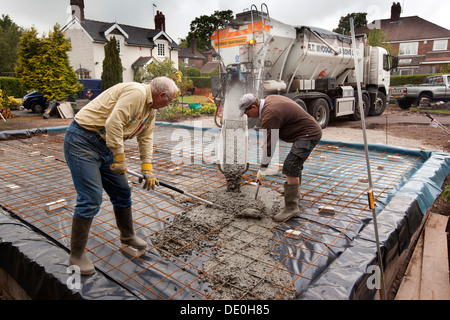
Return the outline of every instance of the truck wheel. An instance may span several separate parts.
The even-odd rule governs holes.
[[[364,112],[364,116],[367,117],[369,113],[370,103],[370,98],[365,94],[362,95],[362,96]],[[355,111],[353,115],[350,115],[350,119],[354,121],[360,121],[361,119],[361,117],[359,107],[358,99],[355,100],[356,106]]]
[[[422,104],[425,107],[429,107],[431,102],[432,102],[432,98],[430,94],[426,93],[421,93],[423,94],[420,94],[417,100],[417,104],[416,102],[417,107],[421,107]]]
[[[322,98],[320,98],[312,100],[308,107],[308,113],[319,123],[323,130],[327,127],[329,121],[330,115],[329,105],[328,104],[326,100]]]
[[[44,113],[45,109],[46,109],[44,105],[38,102],[36,102],[32,104],[31,109],[34,113]]]
[[[386,96],[383,92],[379,91],[378,90],[377,96],[375,102],[375,104],[370,107],[369,111],[369,115],[372,116],[380,116],[385,111],[387,99],[386,100]]]
[[[307,107],[306,104],[301,98],[297,97],[298,98],[294,98],[293,101],[295,102],[306,111],[307,111]]]

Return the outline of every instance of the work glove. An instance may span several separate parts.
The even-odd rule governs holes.
[[[140,178],[139,179],[139,183],[141,183],[144,179],[144,183],[143,188],[149,190],[151,189],[154,190],[156,185],[160,186],[158,181],[152,172],[153,166],[151,163],[142,163],[141,169],[141,173],[144,177],[146,179]]]
[[[114,162],[110,167],[111,170],[120,175],[122,175],[126,173],[127,172],[127,168],[125,160],[125,155],[126,154],[122,153],[114,156]]]
[[[257,174],[257,182],[261,184],[265,180],[266,174],[266,172],[267,168],[260,168],[260,169]]]

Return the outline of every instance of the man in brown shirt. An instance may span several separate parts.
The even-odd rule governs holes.
[[[239,102],[239,108],[241,117],[245,114],[251,118],[261,118],[261,127],[266,130],[266,135],[260,169],[257,175],[257,179],[261,184],[265,178],[267,169],[270,163],[276,145],[272,145],[272,135],[278,134],[279,138],[284,141],[293,144],[290,152],[285,159],[282,172],[286,175],[286,181],[284,188],[285,207],[283,211],[274,216],[274,220],[280,222],[285,221],[299,214],[300,211],[298,206],[299,198],[299,187],[301,183],[301,177],[304,163],[307,159],[314,148],[320,140],[322,136],[322,131],[321,127],[318,123],[311,115],[295,102],[287,97],[276,95],[271,95],[264,99],[258,99],[252,94],[245,94]]]

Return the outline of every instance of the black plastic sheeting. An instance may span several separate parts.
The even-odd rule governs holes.
[[[408,247],[420,224],[425,213],[440,193],[443,182],[450,173],[450,154],[435,152],[430,154],[424,165],[400,188],[383,209],[377,214],[378,231],[381,250],[382,261],[385,272],[386,289],[388,289],[395,276],[400,257]],[[375,240],[375,227],[372,220],[353,240],[348,248],[324,270],[322,274],[310,283],[306,291],[301,294],[300,299],[308,300],[329,299],[350,299],[354,300],[373,299],[377,292],[376,288],[370,289],[368,283],[369,279],[374,273],[368,270],[368,267],[378,265],[377,248]]]
[[[367,282],[373,283],[369,278],[375,273],[369,267],[378,265],[377,248],[374,235],[374,225],[371,223],[361,231],[342,254],[328,266],[326,270],[314,281],[310,283],[306,291],[301,295],[300,300],[319,300],[332,298],[338,300],[361,300],[374,299],[377,292],[375,288],[371,289]],[[387,290],[395,276],[400,257],[408,247],[422,220],[423,216],[416,201],[409,198],[395,197],[377,218],[381,252],[385,274],[385,281]]]
[[[40,134],[47,133],[47,129],[43,128],[45,129],[35,128],[37,129],[21,130],[12,130],[4,131],[0,132],[0,139],[9,139],[15,137],[30,136],[36,134]]]
[[[80,277],[81,289],[69,289],[69,285],[74,284],[73,273],[68,268],[68,251],[49,239],[38,230],[17,219],[9,216],[0,208],[0,268],[4,269],[27,293],[31,299],[44,300],[78,300],[82,299],[97,300],[134,300],[139,298],[106,276],[99,270],[91,277]]]
[[[31,136],[37,134],[43,134],[52,132],[65,131],[67,128],[67,126],[59,126],[61,127],[41,128],[28,129],[18,130],[14,130],[0,131],[0,140],[5,140],[17,137],[18,138],[20,138],[26,136]]]

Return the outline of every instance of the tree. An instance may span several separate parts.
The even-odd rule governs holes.
[[[175,69],[174,63],[171,59],[167,58],[159,62],[156,58],[152,63],[145,66],[144,71],[141,77],[143,82],[148,82],[157,77],[164,76],[168,77],[174,80],[177,85],[179,89],[178,97],[176,99],[180,96],[184,96],[189,89],[193,88],[193,84],[191,80],[183,76],[182,72]]]
[[[104,48],[105,56],[103,62],[101,80],[101,87],[102,91],[103,91],[115,85],[115,84],[123,82],[123,69],[119,53],[118,47],[118,43],[113,36],[108,42]]]
[[[439,72],[442,73],[450,73],[450,64],[444,64],[440,66]],[[448,191],[449,199],[448,197],[450,203],[450,186]]]
[[[345,35],[349,35],[350,33],[350,17],[353,17],[354,21],[354,26],[355,30],[356,30],[367,25],[367,13],[350,13],[352,14],[348,14],[344,17],[341,17],[339,23],[338,28],[332,30],[334,31],[334,32]]]
[[[36,67],[34,57],[38,56],[40,52],[40,41],[37,34],[37,30],[33,27],[31,29],[25,32],[22,36],[20,40],[18,52],[18,64],[15,69],[16,73],[20,79],[23,86],[27,89],[33,89],[38,90],[38,76],[36,73]]]
[[[386,49],[390,54],[393,54],[391,45],[388,43],[386,43],[386,38],[385,40],[386,34],[380,29],[371,29],[366,32],[366,33],[368,37],[368,45],[371,46],[378,47],[382,47]]]
[[[67,51],[71,51],[71,45],[69,40],[65,38],[60,28],[59,24],[56,24],[48,36],[44,36],[40,40],[37,36],[37,31],[33,28],[25,33],[21,38],[18,51],[19,61],[16,72],[20,79],[22,84],[28,89],[33,89],[42,93],[47,100],[65,100],[68,96],[72,96],[80,90],[80,84],[78,83],[76,74],[70,65]]]
[[[203,15],[194,19],[190,25],[190,31],[187,36],[185,41],[187,41],[189,47],[191,47],[192,36],[195,35],[197,42],[197,49],[201,52],[207,51],[212,48],[211,43],[211,36],[216,30],[225,28],[227,24],[228,24],[234,19],[234,15],[232,10],[225,10],[221,11],[214,11],[214,14],[207,16],[208,15]]]
[[[13,22],[8,15],[3,15],[0,19],[0,75],[3,74],[10,75],[14,73],[14,69],[18,58],[17,53],[19,46],[20,38],[23,33],[23,29]]]

